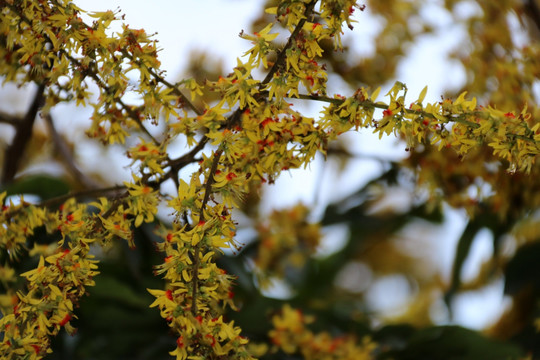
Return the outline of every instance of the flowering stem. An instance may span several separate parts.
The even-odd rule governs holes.
[[[204,212],[206,205],[209,200],[212,191],[211,189],[214,182],[214,174],[216,173],[223,150],[219,149],[214,153],[214,157],[207,179],[206,183],[204,187],[205,191],[204,197],[201,205],[199,217],[199,223],[204,222],[205,220]],[[192,302],[191,311],[194,316],[198,313],[197,305],[197,301],[196,299],[198,291],[198,274],[200,262],[199,260],[200,248],[201,241],[195,245],[193,260],[192,287]]]
[[[273,76],[283,67],[286,59],[286,53],[287,49],[291,47],[294,40],[303,27],[308,17],[310,16],[317,1],[318,0],[314,0],[306,5],[304,13],[304,18],[300,20],[288,40],[285,46],[281,50],[278,55],[276,61],[271,68],[264,79],[259,85],[259,89],[261,89],[272,80]],[[245,109],[240,107],[229,116],[227,120],[226,126],[229,127],[235,125],[239,120],[242,113]],[[265,97],[261,95],[267,92],[260,92],[255,95],[255,99],[259,102],[265,98]]]
[[[103,188],[90,189],[64,195],[48,199],[38,204],[42,207],[47,207],[55,205],[63,202],[71,198],[77,198],[75,199],[86,197],[94,197],[111,193],[117,193],[121,191],[126,189],[126,186],[122,185],[115,186]]]
[[[296,27],[292,33],[283,49],[279,53],[276,61],[260,85],[263,86],[271,81],[275,73],[281,69],[284,65],[286,58],[286,53],[287,49],[291,47],[296,37],[303,27],[308,18],[312,13],[317,0],[314,0],[309,3],[305,5],[304,18],[300,20]]]
[[[338,106],[344,103],[345,99],[341,99],[331,98],[326,96],[312,95],[301,94],[297,97],[305,100],[312,100],[330,103]],[[476,128],[480,126],[479,124],[461,118],[466,115],[476,115],[480,112],[474,111],[473,112],[451,116],[447,115],[443,115],[447,120],[447,122],[456,122],[460,123]],[[359,105],[364,108],[376,108],[384,110],[388,109],[389,105],[381,103],[377,103],[367,100],[362,101],[357,101]],[[427,117],[434,119],[438,119],[434,114],[423,111],[424,110],[407,109],[403,107],[401,111],[408,114],[415,114],[420,116]]]

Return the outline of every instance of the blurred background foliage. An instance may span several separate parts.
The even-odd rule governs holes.
[[[534,165],[530,175],[516,173],[494,157],[486,146],[462,159],[453,152],[422,146],[391,159],[356,152],[349,142],[333,143],[322,171],[316,176],[339,178],[347,168],[375,162],[379,171],[342,199],[322,186],[315,190],[327,192],[315,206],[276,210],[270,213],[261,209],[261,198],[274,190],[270,187],[254,188],[237,214],[239,239],[246,245],[239,251],[222,256],[219,266],[236,275],[235,299],[241,311],[227,313],[254,343],[267,343],[271,317],[286,302],[317,318],[311,330],[328,332],[335,336],[354,333],[359,339],[368,334],[379,344],[375,356],[380,359],[511,359],[540,357],[540,338],[538,330],[540,283],[540,165]],[[381,28],[372,38],[373,52],[359,56],[352,51],[358,38],[348,37],[344,52],[333,52],[331,42],[325,43],[324,62],[332,75],[329,86],[340,86],[344,95],[363,85],[372,88],[395,82],[398,66],[419,40],[438,31],[434,7],[466,31],[466,41],[449,56],[461,63],[467,78],[462,88],[450,89],[443,97],[454,97],[466,89],[480,104],[518,113],[526,105],[536,118],[540,115],[538,106],[540,65],[540,3],[535,0],[444,0],[368,0],[363,16],[376,20]],[[136,230],[136,249],[130,249],[123,243],[98,254],[101,274],[80,305],[74,325],[79,329],[75,336],[62,335],[55,339],[53,359],[161,359],[176,345],[156,310],[147,307],[153,300],[145,289],[163,287],[160,278],[153,276],[153,266],[161,262],[153,246],[158,241],[152,225],[147,224]],[[36,124],[22,159],[19,174],[12,183],[2,186],[10,194],[22,194],[39,202],[76,190],[88,189],[90,183],[108,187],[105,164],[116,167],[114,156],[104,152],[101,167],[82,167],[73,156],[78,140],[58,134],[52,125]],[[477,292],[504,281],[504,295],[510,300],[502,314],[481,332],[453,324],[453,310],[460,295]],[[444,227],[451,219],[449,212],[467,213],[466,224],[458,237],[452,269],[446,273],[440,267],[437,242],[445,241]],[[216,79],[227,72],[213,54],[194,51],[183,76],[195,78],[199,82]],[[494,251],[479,266],[475,277],[462,278],[471,250],[487,230]],[[50,245],[59,239],[49,238],[43,230],[28,238],[28,247]],[[250,29],[255,32],[273,19],[262,11]],[[24,272],[38,262],[31,252],[16,270]],[[299,355],[269,352],[263,359],[300,359]],[[9,130],[2,137],[4,147],[10,142]],[[406,148],[406,139],[399,139],[401,148]],[[277,1],[270,0],[266,6],[275,6]]]

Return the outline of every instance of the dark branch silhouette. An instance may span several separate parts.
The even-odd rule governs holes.
[[[4,157],[4,165],[2,173],[2,184],[10,183],[14,179],[24,154],[25,149],[31,137],[33,125],[37,114],[44,102],[44,95],[45,85],[43,83],[39,85],[31,105],[23,119],[15,124],[16,132],[13,140],[10,146],[7,147]]]

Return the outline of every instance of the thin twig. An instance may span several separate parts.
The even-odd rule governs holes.
[[[156,81],[160,82],[165,85],[172,90],[175,94],[176,95],[180,97],[182,103],[186,104],[189,108],[193,110],[196,114],[200,116],[204,114],[204,112],[195,106],[178,88],[178,87],[172,84],[157,74],[151,69],[150,68],[149,73],[154,77]]]
[[[204,137],[203,137],[196,146],[187,153],[180,157],[180,158],[168,160],[170,161],[166,164],[169,166],[176,168],[179,166],[186,164],[191,163],[194,158],[195,155],[201,150],[202,150],[207,143],[209,139],[210,138]]]
[[[177,86],[169,82],[157,73],[151,68],[147,68],[149,74],[152,75],[157,82],[161,83],[173,91],[173,93],[179,97],[182,103],[186,104],[190,109],[198,115],[203,115],[204,112],[195,106],[183,93]],[[136,61],[131,54],[130,54],[123,49],[122,53],[125,57],[132,61]]]
[[[135,121],[139,127],[139,129],[149,137],[155,145],[159,146],[160,142],[154,137],[144,125],[140,119],[138,114],[132,107],[128,105],[118,96],[114,96],[114,101],[121,106],[123,110],[125,110],[129,117]],[[95,63],[90,63],[90,66],[87,67],[89,70],[84,73],[92,78],[101,89],[108,93],[112,92],[111,88],[98,76],[97,72],[90,70],[89,68],[96,65]],[[79,60],[76,59],[63,49],[59,50],[71,63],[77,67],[82,71],[83,67]]]
[[[317,95],[313,95],[299,94],[297,98],[305,100],[312,100],[324,102],[329,103],[336,105],[341,105],[344,101],[343,99],[329,98],[331,97]],[[386,109],[386,107],[383,108]],[[293,98],[295,97],[290,97]],[[378,104],[373,104],[376,105]]]
[[[9,114],[2,112],[0,112],[0,123],[3,123],[11,125],[15,127],[16,127],[19,121],[21,121],[20,117]]]
[[[103,196],[110,193],[117,193],[126,189],[126,186],[122,185],[118,185],[110,187],[89,189],[75,192],[51,198],[40,203],[36,206],[43,207],[50,207],[59,204],[68,200],[72,198],[78,199],[88,197],[94,197]]]
[[[98,188],[98,184],[79,170],[75,163],[75,159],[64,138],[59,134],[54,125],[54,122],[50,113],[46,112],[43,116],[44,119],[51,136],[53,142],[56,149],[62,158],[64,164],[68,170],[78,182],[82,184],[85,188],[94,189]]]
[[[170,169],[159,181],[160,184],[170,178],[174,181],[177,189],[179,188],[179,184],[178,175],[179,171],[184,167],[190,164],[199,160],[199,159],[195,157],[204,147],[207,143],[209,139],[205,135],[196,146],[187,153],[176,159],[169,159],[165,166],[170,166]]]
[[[108,217],[114,213],[118,207],[124,203],[124,198],[128,196],[130,191],[126,191],[116,196],[114,201],[110,208],[102,215],[103,219]]]

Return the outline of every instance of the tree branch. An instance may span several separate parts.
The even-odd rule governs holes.
[[[525,4],[525,8],[527,9],[527,13],[536,26],[538,32],[539,30],[540,32],[540,9],[535,0],[527,0]]]
[[[170,178],[174,180],[177,190],[179,186],[178,175],[179,171],[185,166],[198,160],[195,157],[199,151],[201,151],[207,143],[209,139],[205,135],[203,137],[196,146],[187,153],[176,159],[169,159],[167,164],[164,166],[170,166],[171,168],[159,181],[159,183],[163,183],[165,181]]]
[[[57,131],[54,125],[53,119],[49,112],[45,112],[43,116],[56,150],[59,153],[63,160],[64,165],[67,167],[68,171],[72,174],[74,178],[86,188],[93,189],[98,188],[98,184],[79,170],[75,163],[75,160],[72,153],[64,139]]]
[[[341,99],[331,98],[327,96],[313,95],[303,94],[299,94],[298,97],[299,99],[308,100],[312,100],[330,103],[336,105],[340,105],[345,101]],[[384,107],[376,106],[374,107],[380,107],[381,109],[385,109],[388,107]],[[373,105],[377,105],[379,104],[375,104]],[[289,97],[292,98],[294,97]]]
[[[38,204],[38,206],[43,207],[49,207],[64,202],[69,199],[73,198],[78,199],[88,197],[97,197],[106,195],[112,193],[118,195],[119,192],[125,190],[127,186],[121,185],[118,185],[110,187],[89,189],[63,195],[49,199]]]
[[[2,184],[10,183],[14,178],[16,174],[25,150],[27,144],[31,138],[33,126],[37,114],[44,102],[45,83],[39,84],[39,85],[31,105],[23,119],[15,124],[16,129],[16,133],[11,144],[6,149],[4,157],[4,165],[2,175]]]
[[[15,127],[16,127],[19,121],[21,121],[21,119],[19,117],[2,112],[0,112],[0,123],[3,123],[11,125]]]
[[[190,163],[193,161],[195,155],[201,150],[202,150],[207,143],[209,139],[210,138],[204,137],[203,137],[195,147],[187,153],[182,156],[179,158],[175,159],[171,159],[167,165],[176,168],[183,165]]]

